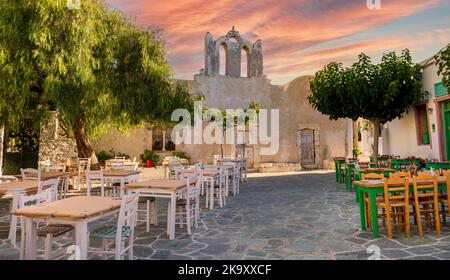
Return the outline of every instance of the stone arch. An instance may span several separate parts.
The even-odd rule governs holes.
[[[209,76],[220,74],[232,77],[239,78],[241,77],[242,51],[243,49],[247,55],[246,61],[246,77],[255,77],[263,75],[262,58],[262,41],[258,40],[255,44],[243,39],[238,32],[234,28],[225,35],[220,37],[214,41],[212,35],[208,32],[205,36],[205,69],[201,72]],[[221,59],[221,49],[225,48],[225,54]],[[221,66],[226,69],[221,71]]]
[[[241,50],[241,77],[245,77],[247,78],[251,77],[251,72],[250,68],[251,60],[251,52],[247,45],[244,45]],[[243,71],[244,69],[245,71],[245,72]]]
[[[227,44],[228,43],[224,42],[220,44],[219,43],[217,53],[218,51],[218,65],[219,69],[218,70],[218,74],[223,75],[228,75],[228,54],[227,50],[228,50]],[[223,52],[223,56],[221,55]]]

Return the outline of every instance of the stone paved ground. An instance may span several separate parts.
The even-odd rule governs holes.
[[[381,249],[381,259],[450,259],[450,223],[443,225],[443,232],[440,237],[429,231],[423,239],[414,234],[408,240],[399,232],[392,241],[384,237],[374,239],[370,232],[360,232],[358,211],[354,193],[347,193],[343,186],[334,182],[334,173],[316,173],[292,174],[281,176],[267,176],[252,178],[241,186],[241,195],[228,198],[226,207],[212,211],[203,210],[201,216],[203,220],[191,236],[185,235],[186,230],[177,228],[177,239],[172,241],[168,240],[165,232],[166,202],[161,200],[159,215],[160,222],[159,226],[153,226],[150,233],[145,233],[143,225],[138,227],[135,244],[135,257],[139,259],[318,259],[367,259],[372,255],[367,253],[367,248],[374,244]],[[0,259],[18,259],[18,251],[6,242],[9,221],[4,218],[0,222]],[[63,246],[71,243],[70,237],[58,243]],[[90,254],[91,258],[99,258],[94,254]]]

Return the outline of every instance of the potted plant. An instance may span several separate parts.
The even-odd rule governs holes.
[[[359,149],[355,148],[354,150],[353,148],[353,157],[356,159],[358,159],[358,156],[361,155],[361,151]]]
[[[160,157],[159,155],[150,150],[145,150],[143,156],[142,154],[142,158],[147,168],[148,167],[154,167],[158,161],[159,161]]]

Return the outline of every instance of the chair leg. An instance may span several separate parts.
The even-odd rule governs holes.
[[[439,208],[437,200],[437,197],[434,202],[433,209],[434,207],[434,218],[435,228],[436,234],[440,235],[441,233],[441,228],[440,219]]]
[[[420,207],[418,202],[418,198],[416,196],[415,201],[415,211],[417,220],[417,224],[419,236],[423,237],[422,221],[421,220]]]
[[[150,210],[150,200],[147,200],[146,203],[146,232],[150,232],[151,215]]]
[[[129,247],[128,251],[129,250],[128,254],[129,260],[133,260],[134,258],[134,234],[132,234],[128,239]]]
[[[392,232],[391,215],[391,209],[387,207],[386,208],[386,218],[387,222],[388,236],[389,239],[392,239]]]
[[[185,207],[186,213],[186,219],[187,229],[188,235],[191,235],[191,211],[190,206],[187,202]]]
[[[49,261],[52,248],[52,236],[51,234],[47,234],[45,241],[45,246],[44,259]]]

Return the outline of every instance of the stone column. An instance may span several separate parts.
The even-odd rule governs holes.
[[[3,174],[3,158],[4,156],[3,152],[4,146],[3,147],[4,141],[4,126],[1,126],[0,129],[0,176],[4,175]]]
[[[166,138],[166,132],[164,129],[162,132],[162,149],[163,153],[165,150],[165,146],[166,142],[165,144],[166,140],[165,142]]]

